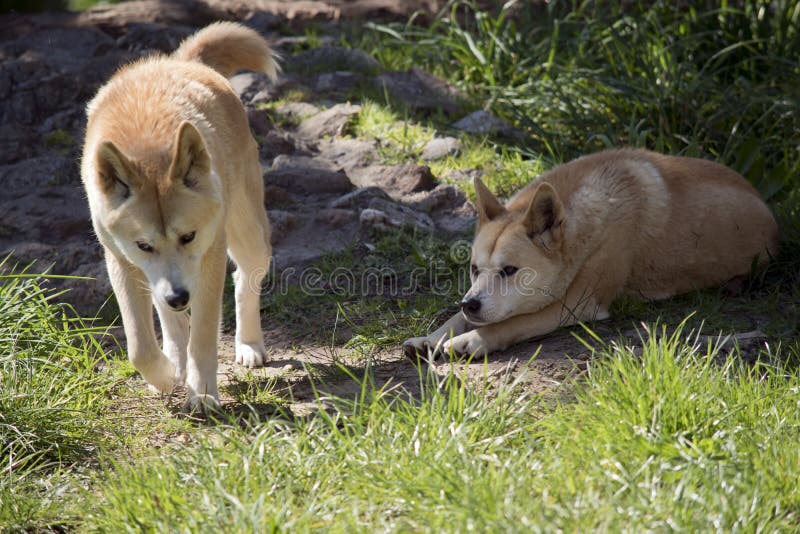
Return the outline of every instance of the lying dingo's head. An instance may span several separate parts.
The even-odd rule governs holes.
[[[212,172],[210,157],[200,133],[192,124],[185,122],[179,128],[172,148],[160,153],[150,150],[126,153],[112,141],[107,140],[97,143],[94,156],[94,179],[102,208],[98,214],[104,238],[145,274],[156,300],[177,312],[188,308],[192,296],[197,290],[202,258],[217,238],[222,211],[222,203],[219,179]]]
[[[538,311],[563,296],[567,285],[560,275],[565,260],[563,238],[564,213],[562,204],[554,188],[548,182],[539,184],[526,211],[508,211],[479,179],[475,178],[475,187],[477,198],[476,204],[479,220],[471,258],[471,287],[461,302],[462,312],[469,322],[479,325],[498,322],[516,315]]]

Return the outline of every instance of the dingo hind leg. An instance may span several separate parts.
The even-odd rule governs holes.
[[[263,366],[267,357],[261,328],[260,307],[261,284],[269,268],[271,255],[269,223],[262,203],[255,202],[251,199],[244,199],[230,217],[228,227],[228,252],[237,267],[233,275],[235,287],[236,328],[235,341],[236,363],[249,367]]]
[[[151,291],[144,275],[137,267],[120,259],[110,250],[106,249],[105,256],[110,279],[118,302],[127,339],[129,358],[132,364],[148,384],[161,393],[170,393],[175,383],[176,370],[174,365],[158,346],[155,334],[152,313]]]

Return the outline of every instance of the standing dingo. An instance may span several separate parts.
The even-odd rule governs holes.
[[[154,56],[133,63],[119,70],[87,106],[88,121],[80,174],[87,192],[95,232],[103,246],[110,279],[120,307],[131,362],[147,382],[160,392],[170,392],[175,384],[185,382],[188,390],[187,408],[200,409],[217,407],[217,349],[227,252],[238,267],[234,274],[236,309],[236,362],[248,366],[261,366],[266,356],[260,321],[260,287],[271,257],[268,219],[264,210],[262,177],[256,141],[251,136],[245,109],[226,79],[240,69],[259,70],[274,78],[278,68],[268,44],[254,31],[234,23],[216,23],[188,38],[171,56]],[[163,329],[163,350],[157,346],[152,316],[154,304]]]

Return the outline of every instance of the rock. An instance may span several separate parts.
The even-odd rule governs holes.
[[[388,200],[390,197],[381,189],[377,187],[365,187],[356,189],[336,199],[328,205],[332,208],[344,208],[348,207],[355,208],[366,207],[373,198],[380,198]]]
[[[270,160],[279,155],[283,155],[294,154],[298,149],[292,136],[287,132],[276,129],[270,129],[263,137],[258,139],[259,143],[259,156],[263,159]]]
[[[269,133],[274,127],[268,116],[265,112],[251,108],[247,108],[247,113],[248,121],[253,134],[263,136]]]
[[[247,26],[254,29],[259,32],[278,30],[283,22],[282,17],[270,11],[255,11],[241,21]]]
[[[320,113],[321,110],[315,105],[305,102],[289,102],[275,107],[275,112],[281,115],[290,117],[298,120],[302,120]]]
[[[315,85],[315,90],[319,92],[332,92],[345,93],[355,88],[364,79],[362,75],[349,71],[338,71],[331,73],[324,73],[318,76]]]
[[[297,217],[291,212],[280,210],[269,210],[268,214],[271,230],[271,242],[274,244],[280,241],[282,237],[293,230],[297,224]]]
[[[361,110],[361,106],[349,104],[338,104],[324,111],[302,121],[297,131],[300,136],[311,139],[316,139],[328,136],[337,136],[342,134],[346,126]]]
[[[374,165],[363,168],[353,169],[349,174],[352,183],[358,187],[365,187],[374,186],[382,188],[394,198],[400,199],[405,195],[415,192],[429,190],[435,188],[435,179],[428,167],[410,164],[388,166],[382,165]]]
[[[75,159],[65,156],[57,155],[48,155],[23,160],[12,164],[0,165],[0,188],[3,192],[2,199],[15,198],[14,194],[18,191],[24,194],[39,190],[51,185],[66,184],[78,184],[80,180],[78,165]]]
[[[375,198],[370,201],[368,208],[362,210],[360,214],[359,219],[362,228],[374,228],[380,230],[384,230],[391,228],[413,227],[426,232],[434,230],[434,225],[433,220],[427,215],[416,211],[406,206],[387,200],[379,198]]]
[[[472,183],[475,177],[482,177],[484,173],[479,169],[450,169],[443,174],[442,178],[452,182],[465,182]]]
[[[428,142],[424,148],[420,158],[426,161],[432,161],[444,158],[448,156],[455,155],[461,150],[461,142],[457,139],[453,137],[443,137],[441,138],[435,138]]]
[[[476,211],[462,191],[449,184],[441,184],[431,191],[421,192],[410,195],[406,198],[408,205],[417,210],[430,214],[437,229],[454,234],[462,234],[470,232],[474,226],[476,218]]]
[[[460,104],[461,96],[457,89],[445,81],[419,69],[413,68],[408,71],[402,72],[395,71],[383,73],[375,78],[375,83],[381,91],[387,91],[394,97],[413,109],[433,112],[441,110],[448,114],[455,114],[459,112],[462,106]]]
[[[513,133],[513,128],[501,119],[484,110],[478,110],[464,117],[453,124],[453,128],[472,134],[483,135],[488,135],[497,133],[505,135],[509,135]]]
[[[287,60],[287,65],[292,71],[305,74],[344,71],[349,71],[369,75],[380,72],[381,68],[380,63],[362,50],[331,46],[322,46],[300,52]]]
[[[317,148],[319,152],[320,157],[326,159],[347,172],[355,168],[367,166],[374,160],[376,148],[374,141],[357,139],[341,138],[320,142]]]
[[[315,215],[314,220],[331,227],[337,228],[345,225],[356,219],[356,212],[348,209],[329,208],[320,210]]]
[[[353,186],[344,172],[332,170],[329,163],[322,160],[298,156],[289,156],[281,155],[274,159],[272,169],[264,174],[265,184],[280,186],[290,191],[308,194],[339,194],[350,191]]]
[[[290,195],[287,190],[281,187],[273,185],[266,185],[264,188],[265,206],[269,209],[273,207],[290,204],[294,203],[293,202]]]
[[[124,26],[125,33],[116,40],[116,47],[130,51],[139,52],[156,50],[165,53],[170,53],[176,49],[185,38],[196,31],[191,27],[178,24],[168,24],[141,22],[134,22]]]
[[[52,69],[59,72],[74,72],[80,69],[88,59],[99,56],[109,51],[114,45],[114,41],[109,35],[98,29],[91,27],[63,27],[41,28],[34,32],[28,33],[19,37],[13,41],[3,46],[19,57],[23,53],[29,58],[35,58],[41,60]]]
[[[242,101],[248,104],[253,104],[255,100],[255,96],[258,95],[258,101],[269,100],[274,90],[273,83],[266,74],[259,72],[243,72],[230,77],[230,82],[233,89],[238,94]]]

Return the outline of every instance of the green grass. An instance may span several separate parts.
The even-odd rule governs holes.
[[[698,346],[680,330],[669,337],[658,329],[645,335],[641,357],[618,345],[604,348],[584,378],[569,387],[575,400],[553,404],[509,384],[499,395],[488,396],[449,375],[441,380],[428,376],[419,400],[375,390],[366,375],[361,393],[352,399],[337,399],[333,410],[309,419],[290,421],[270,420],[253,427],[221,424],[195,444],[134,463],[122,459],[111,462],[97,480],[97,499],[83,526],[94,531],[159,531],[222,529],[231,532],[290,530],[376,531],[480,531],[697,530],[792,531],[797,525],[800,501],[795,487],[800,471],[800,424],[798,376],[777,366],[740,366],[735,355],[727,359],[713,346]]]
[[[349,347],[365,352],[399,345],[404,339],[429,328],[433,322],[456,310],[455,305],[465,290],[468,277],[466,259],[451,248],[454,244],[408,230],[387,233],[376,233],[368,239],[372,247],[358,246],[341,253],[327,255],[306,272],[305,282],[281,287],[268,281],[261,312],[273,323],[287,329],[298,338],[325,344],[347,343]]]

